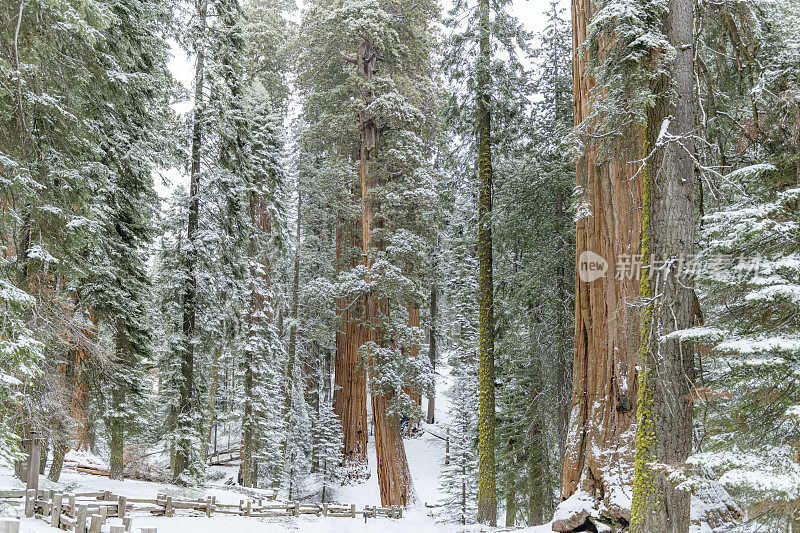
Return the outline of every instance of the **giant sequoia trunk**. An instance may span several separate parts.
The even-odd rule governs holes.
[[[404,448],[400,420],[397,415],[391,415],[386,411],[392,392],[373,387],[371,391],[378,477],[382,505],[405,505],[413,500],[413,486]],[[359,175],[361,187],[362,227],[361,237],[364,266],[368,269],[372,267],[374,250],[382,249],[383,244],[373,237],[372,229],[375,222],[376,202],[373,196],[374,189],[379,185],[379,181],[371,165],[378,142],[379,134],[376,122],[367,113],[362,113],[359,119],[361,137]],[[387,298],[380,298],[369,292],[365,297],[365,311],[364,322],[367,330],[364,340],[382,344],[387,343],[386,334],[375,322],[389,316],[389,304]],[[359,47],[356,66],[360,75],[367,80],[373,80],[377,53],[370,40],[365,40]]]
[[[643,256],[658,262],[650,264],[651,276],[642,278],[641,290],[643,303],[641,363],[636,444],[636,464],[631,531],[637,533],[687,533],[690,525],[690,493],[676,488],[677,481],[670,479],[670,474],[680,470],[691,451],[693,410],[690,393],[694,378],[694,350],[692,342],[663,338],[672,332],[691,327],[694,316],[694,297],[691,283],[680,270],[683,261],[692,256],[694,244],[694,146],[692,142],[694,89],[693,52],[694,2],[690,0],[670,0],[668,13],[662,22],[665,33],[677,56],[668,66],[668,73],[659,77],[652,88],[657,97],[647,116],[646,149],[650,149],[644,175],[645,199],[644,205]]]
[[[562,532],[574,530],[585,522],[590,508],[598,508],[609,520],[626,524],[630,519],[631,493],[637,389],[637,364],[639,344],[639,277],[620,269],[623,262],[639,253],[641,237],[642,177],[638,172],[643,136],[642,132],[631,136],[613,159],[599,158],[596,147],[589,142],[577,164],[577,182],[583,191],[583,215],[577,221],[576,246],[576,266],[592,252],[602,257],[609,267],[605,275],[591,281],[582,281],[576,268],[575,301],[575,341],[573,371],[572,406],[564,461],[562,497],[574,500],[559,507],[552,529]],[[589,118],[590,93],[595,82],[589,73],[588,61],[580,47],[586,38],[591,9],[591,0],[572,0],[574,121],[578,124]]]
[[[333,394],[333,410],[341,421],[343,433],[343,459],[346,475],[352,477],[368,476],[367,461],[368,426],[366,404],[366,369],[358,353],[363,340],[364,329],[362,325],[363,300],[360,298],[355,302],[348,298],[339,298],[337,304],[340,326],[336,336],[336,351],[334,365],[334,374],[335,386]],[[341,221],[337,227],[336,244],[337,261],[341,269],[347,270],[355,266],[356,259],[351,255],[354,248],[361,249],[360,226],[356,232],[355,224],[348,221]]]

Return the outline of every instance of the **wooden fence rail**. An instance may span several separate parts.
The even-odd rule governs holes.
[[[110,533],[122,533],[131,531],[131,513],[171,517],[178,511],[211,517],[214,513],[250,517],[270,517],[312,515],[325,517],[376,518],[402,518],[402,507],[387,507],[367,506],[358,510],[354,504],[282,502],[260,499],[243,499],[237,504],[218,503],[215,497],[195,499],[183,499],[160,493],[155,499],[141,498],[127,498],[107,491],[99,492],[65,493],[51,490],[25,489],[0,490],[0,502],[23,504],[25,517],[34,517],[44,520],[54,527],[77,533],[99,533],[109,517],[120,518],[124,524],[110,526]],[[141,533],[156,533],[155,529],[141,528]]]

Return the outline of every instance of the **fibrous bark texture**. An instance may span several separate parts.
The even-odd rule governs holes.
[[[357,351],[363,342],[364,329],[362,323],[363,300],[353,301],[347,298],[342,298],[337,301],[338,312],[340,319],[340,328],[336,336],[336,352],[334,365],[335,383],[333,408],[342,423],[343,437],[343,460],[348,476],[355,477],[366,475],[368,433],[366,403],[366,370]],[[360,237],[353,224],[341,221],[337,230],[337,262],[344,268],[351,268],[356,265],[349,252],[354,248],[361,247]]]
[[[572,500],[560,506],[556,513],[554,531],[570,531],[582,525],[587,516],[576,520],[587,506],[596,509],[608,520],[626,524],[630,517],[637,388],[637,364],[639,345],[639,279],[634,260],[640,251],[641,235],[642,179],[639,162],[644,134],[636,132],[613,158],[599,158],[597,146],[588,141],[576,167],[577,183],[584,193],[576,232],[575,339],[571,413],[564,460],[562,498]],[[589,71],[589,60],[580,46],[586,38],[592,8],[590,0],[572,0],[574,121],[579,125],[590,117],[590,93],[595,83]],[[591,281],[581,280],[580,267],[589,252],[597,253],[608,268],[605,274]]]
[[[665,337],[674,331],[691,327],[694,319],[694,297],[691,282],[682,275],[681,267],[694,251],[694,172],[692,139],[694,91],[693,48],[694,2],[689,0],[670,0],[668,13],[663,21],[664,32],[677,54],[665,73],[654,81],[653,91],[657,96],[654,107],[648,111],[646,148],[650,150],[646,162],[643,246],[644,257],[652,258],[649,265],[650,276],[642,278],[641,292],[643,301],[641,363],[636,444],[636,464],[631,531],[637,533],[687,533],[690,525],[690,492],[676,489],[681,477],[670,475],[680,472],[691,450],[693,410],[690,392],[694,379],[694,348],[691,342]]]
[[[406,506],[413,498],[413,485],[404,448],[399,417],[387,413],[387,405],[391,398],[391,392],[372,387],[371,391],[378,477],[382,505],[395,505]],[[378,127],[373,118],[363,112],[360,118],[361,143],[359,172],[361,186],[363,264],[370,270],[373,262],[373,250],[380,250],[383,246],[381,242],[376,242],[372,233],[377,207],[372,194],[379,182],[375,172],[371,167],[379,137]],[[369,293],[365,297],[365,322],[367,330],[364,340],[382,344],[386,342],[385,333],[375,322],[389,315],[389,301]],[[371,41],[366,39],[358,49],[357,71],[367,80],[373,80],[377,53]]]
[[[492,163],[491,118],[489,89],[491,81],[488,66],[491,61],[490,30],[490,0],[481,0],[479,4],[481,32],[479,47],[480,60],[484,65],[478,67],[477,77],[476,120],[477,126],[479,187],[478,212],[479,312],[479,421],[477,521],[495,526],[497,522],[497,504],[495,446],[495,399],[493,287],[492,241]]]

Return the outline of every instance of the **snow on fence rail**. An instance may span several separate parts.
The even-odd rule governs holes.
[[[123,533],[131,530],[131,513],[149,513],[156,516],[173,517],[178,510],[202,514],[209,517],[215,513],[251,517],[272,517],[310,515],[329,517],[372,518],[382,517],[391,518],[402,518],[402,508],[397,506],[388,507],[368,506],[358,510],[354,504],[279,502],[261,499],[241,501],[237,504],[228,504],[217,502],[215,496],[202,499],[181,499],[160,493],[155,499],[139,498],[129,498],[113,494],[109,491],[99,492],[64,493],[51,490],[19,489],[15,490],[0,490],[0,501],[8,503],[24,503],[25,517],[35,517],[47,521],[51,526],[76,533],[99,533],[109,517],[120,518],[124,524],[110,527],[110,533]],[[141,533],[156,533],[155,528],[140,528]]]

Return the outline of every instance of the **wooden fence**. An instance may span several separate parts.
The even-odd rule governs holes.
[[[122,533],[131,531],[132,513],[147,513],[152,516],[173,517],[176,513],[210,517],[214,514],[232,515],[250,517],[273,517],[311,515],[329,517],[363,517],[365,521],[369,518],[402,518],[402,507],[388,507],[366,506],[359,509],[353,504],[282,502],[259,499],[240,500],[239,504],[228,504],[217,502],[215,496],[202,499],[181,499],[160,493],[155,499],[139,498],[129,498],[113,494],[109,491],[99,492],[64,493],[51,490],[19,489],[0,491],[0,501],[15,504],[23,503],[25,516],[38,518],[47,521],[51,526],[76,533],[100,533],[102,527],[111,516],[122,520],[123,524],[110,526],[109,533]],[[156,533],[156,528],[140,528],[141,533]]]

